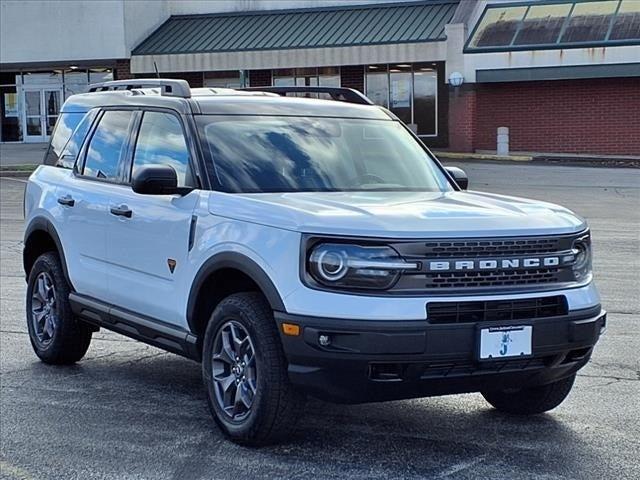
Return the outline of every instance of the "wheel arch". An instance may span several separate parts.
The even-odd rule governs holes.
[[[216,254],[207,260],[199,269],[190,290],[187,306],[187,321],[190,331],[201,339],[203,331],[203,323],[209,318],[203,319],[203,315],[207,315],[222,298],[208,297],[204,296],[206,292],[218,280],[217,276],[223,274],[229,274],[240,288],[244,287],[248,290],[258,291],[263,294],[273,311],[286,311],[281,297],[272,280],[259,264],[245,255],[235,252],[224,252]],[[207,307],[203,307],[204,298],[213,299]],[[231,293],[235,293],[232,288]]]
[[[51,221],[43,217],[35,217],[30,222],[25,230],[24,237],[23,260],[23,266],[25,273],[25,277],[28,278],[30,272],[37,258],[43,253],[49,251],[55,251],[59,256],[65,277],[72,290],[73,288],[69,275],[64,250],[59,236]]]

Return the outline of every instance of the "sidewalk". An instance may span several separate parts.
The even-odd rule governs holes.
[[[35,165],[43,163],[45,152],[47,147],[47,143],[34,143],[30,144],[24,143],[0,143],[0,167],[23,165]]]

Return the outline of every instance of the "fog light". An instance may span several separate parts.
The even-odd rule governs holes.
[[[331,344],[331,340],[330,336],[325,334],[321,334],[318,338],[318,342],[321,346],[326,347],[330,345]]]

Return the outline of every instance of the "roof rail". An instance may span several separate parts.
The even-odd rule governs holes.
[[[95,84],[91,84],[89,88],[89,92],[99,92],[108,91],[127,90],[147,88],[160,88],[160,94],[163,96],[168,96],[184,98],[190,98],[191,94],[190,87],[187,81],[175,79],[160,79],[155,78],[151,79],[133,79],[110,81]]]
[[[287,86],[269,86],[267,87],[252,87],[242,88],[238,90],[258,91],[274,93],[285,97],[287,93],[325,93],[329,95],[333,101],[335,100],[364,105],[375,105],[372,101],[362,93],[354,89],[343,87]]]

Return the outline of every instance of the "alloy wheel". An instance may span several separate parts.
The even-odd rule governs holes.
[[[56,295],[54,283],[49,273],[45,272],[40,272],[36,278],[31,298],[31,318],[34,332],[39,343],[44,347],[51,343],[57,326],[56,303]]]
[[[212,375],[217,403],[221,410],[233,421],[242,421],[249,415],[257,392],[257,369],[254,346],[249,334],[245,328],[237,321],[232,320],[223,324],[217,333],[214,341],[212,359]]]

